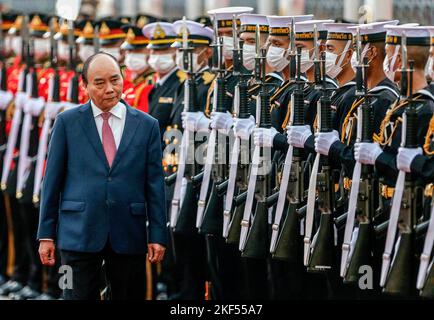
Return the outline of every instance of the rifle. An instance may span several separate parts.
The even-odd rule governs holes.
[[[304,265],[312,271],[326,270],[331,268],[330,264],[331,254],[333,239],[329,239],[331,231],[333,237],[333,221],[331,211],[332,200],[327,195],[331,192],[329,183],[331,179],[329,172],[330,168],[327,163],[324,163],[322,172],[318,174],[321,156],[317,153],[315,159],[310,176],[307,202],[305,234],[304,241]],[[318,104],[318,109],[317,114],[320,124],[319,132],[328,132],[332,131],[330,100],[326,93],[326,87],[325,68],[323,68],[323,77],[321,77],[321,65],[318,69],[320,62],[318,55],[319,48],[315,48],[315,67],[315,87],[323,90],[323,94]],[[316,192],[318,188],[318,198],[322,203],[319,208],[321,212],[320,227],[317,234],[318,238],[321,232],[321,242],[318,246],[318,240],[314,243],[311,242],[312,232],[314,221],[316,202]],[[315,24],[314,29],[314,46],[317,47],[318,32]],[[311,258],[311,254],[315,252],[315,257]],[[320,83],[318,79],[323,79]],[[330,257],[326,256],[330,253]]]
[[[24,117],[21,131],[20,150],[17,171],[17,177],[16,198],[20,199],[27,195],[26,181],[28,180],[29,166],[34,155],[32,150],[30,148],[31,140],[38,139],[39,130],[38,129],[38,125],[39,115],[43,108],[45,103],[44,99],[39,98],[37,68],[36,70],[34,55],[34,39],[29,39],[27,46],[27,50],[28,54],[27,59],[27,63],[30,71],[27,75],[27,94],[30,99],[28,100],[24,109]]]
[[[394,295],[409,296],[415,289],[414,283],[416,279],[415,260],[415,226],[417,221],[416,202],[416,188],[415,183],[411,175],[406,175],[404,171],[400,171],[398,177],[393,198],[388,229],[381,273],[380,285],[383,287],[383,293]],[[403,115],[402,138],[402,144],[407,148],[418,148],[417,134],[418,128],[417,106],[413,99],[412,93],[413,87],[413,71],[414,61],[409,61],[410,68],[407,70],[407,51],[405,34],[403,34],[401,43],[403,52],[402,82],[401,93],[404,96],[408,94],[408,103]],[[395,238],[398,230],[398,234],[397,245],[395,245]],[[393,249],[394,255],[392,261],[390,261]]]
[[[272,228],[272,236],[271,240],[270,251],[274,259],[292,260],[296,259],[299,246],[299,216],[297,212],[304,200],[304,184],[302,164],[302,150],[301,150],[290,145],[285,158],[284,167],[280,187],[275,219]],[[301,47],[297,47],[297,77],[296,82],[297,86],[291,97],[291,114],[290,125],[305,125],[304,112],[305,107],[304,96],[304,81],[301,80]],[[295,60],[294,53],[294,36],[291,34],[290,75],[295,67],[292,61]],[[285,206],[288,201],[288,206],[286,211],[286,215],[280,230],[281,220]],[[294,23],[292,20],[291,33],[294,33]]]
[[[271,148],[255,146],[250,173],[247,197],[241,224],[241,230],[239,247],[243,257],[266,259],[269,246],[267,242],[268,236],[268,209],[267,198],[271,193],[271,180],[270,176],[271,168]],[[265,69],[266,50],[263,49],[257,52],[256,61],[256,76],[261,78],[261,88],[257,100],[257,114],[260,113],[259,124],[259,128],[271,128],[270,100],[270,96],[265,79],[266,74]],[[254,206],[254,200],[256,200],[255,216],[251,217],[251,213]],[[257,40],[259,38],[259,25],[256,29]]]
[[[315,272],[329,271],[333,268],[334,256],[333,203],[334,192],[333,191],[333,183],[331,173],[331,166],[325,157],[321,157],[321,171],[317,176],[317,183],[316,187],[318,191],[318,208],[320,212],[320,222],[315,241],[312,243],[311,256],[308,266],[308,271]],[[325,58],[325,53],[323,53],[322,61],[322,87],[323,93],[318,103],[318,116],[320,127],[320,132],[331,132],[333,129],[332,124],[331,101],[330,96],[326,87]],[[308,223],[305,229],[309,229]],[[316,186],[309,185],[311,188]]]
[[[171,210],[171,226],[174,231],[188,231],[194,228],[194,218],[190,216],[192,212],[191,207],[185,206],[185,202],[191,203],[190,195],[193,193],[193,187],[191,179],[195,174],[196,168],[194,161],[191,157],[192,151],[190,147],[190,136],[191,132],[188,130],[184,130],[180,148],[178,170],[174,174],[176,178]],[[184,85],[184,112],[191,112],[197,111],[196,94],[196,88],[195,79],[196,75],[193,71],[193,47],[188,45],[188,32],[186,18],[183,16],[182,47],[184,70],[188,70],[187,75],[188,77]],[[183,199],[181,199],[182,193],[182,183],[183,179],[187,179],[187,184],[185,194]]]
[[[234,144],[232,149],[229,173],[229,178],[227,190],[227,195],[225,201],[223,223],[223,235],[226,239],[227,243],[234,243],[238,244],[240,233],[240,225],[243,213],[244,201],[238,204],[234,203],[235,188],[239,196],[247,190],[248,172],[248,165],[243,162],[243,156],[246,152],[245,147],[240,138],[235,138]],[[249,73],[240,72],[240,80],[238,84],[235,88],[234,101],[234,108],[237,117],[241,119],[245,119],[249,118],[250,114],[248,102],[248,80],[253,76]],[[238,54],[239,60],[239,64],[243,66],[243,43],[240,39]]]
[[[225,136],[219,139],[217,130],[213,128],[208,141],[207,152],[203,178],[199,197],[196,224],[202,233],[207,234],[212,234],[221,233],[220,229],[223,223],[222,219],[224,215],[220,215],[220,210],[223,205],[218,193],[216,186],[226,180],[227,176],[227,169],[226,165],[227,161],[222,157],[227,155],[226,149],[227,145]],[[213,98],[213,111],[218,112],[226,112],[228,106],[226,93],[227,89],[226,71],[224,66],[223,49],[223,39],[218,37],[217,26],[217,20],[215,17],[214,22],[214,34],[215,36],[213,46],[214,53],[218,53],[217,57],[213,57],[213,70],[217,75],[215,83]],[[207,197],[211,180],[212,177],[212,182],[211,189],[209,197]]]
[[[45,108],[45,115],[39,142],[35,173],[32,202],[36,205],[38,205],[40,198],[39,198],[43,173],[43,169],[47,151],[49,132],[53,122],[55,114],[60,110],[60,78],[57,66],[57,44],[54,36],[56,19],[54,16],[50,21],[50,65],[54,72],[49,81],[49,94],[47,104]]]
[[[375,212],[373,185],[374,181],[372,166],[358,164],[353,174],[353,184],[350,194],[350,207],[352,211],[348,213],[347,223],[348,229],[345,230],[348,241],[349,237],[357,235],[356,239],[351,239],[350,243],[354,243],[354,247],[349,246],[348,242],[344,242],[343,247],[343,251],[348,249],[348,253],[342,255],[342,259],[348,257],[341,274],[344,278],[344,282],[357,282],[360,276],[359,269],[361,265],[371,265],[372,263],[374,242],[375,238],[374,220]],[[368,60],[365,56],[362,66],[357,66],[358,77],[355,78],[360,80],[362,68],[364,68],[364,100],[358,111],[358,124],[359,141],[370,143],[373,141],[373,114],[372,105],[370,99],[373,96],[368,94],[367,87],[367,66]],[[356,234],[354,228],[355,217],[358,223],[357,232]],[[344,262],[341,260],[341,269]]]

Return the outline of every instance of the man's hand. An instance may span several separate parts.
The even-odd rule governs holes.
[[[40,259],[43,265],[48,266],[53,266],[55,263],[55,248],[54,241],[50,240],[41,240],[40,242],[39,249],[39,253]]]
[[[155,243],[151,243],[149,244],[148,245],[148,258],[151,263],[158,263],[162,261],[163,259],[166,248],[163,246],[159,244]]]

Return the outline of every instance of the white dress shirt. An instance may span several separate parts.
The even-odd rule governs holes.
[[[126,107],[123,103],[119,102],[109,111],[112,115],[108,121],[113,134],[115,141],[116,147],[118,150],[120,143],[125,125],[126,115]],[[101,115],[104,112],[96,106],[91,99],[91,105],[98,133],[102,143],[102,133],[103,119]]]

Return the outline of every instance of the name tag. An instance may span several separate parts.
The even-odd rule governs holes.
[[[173,103],[173,97],[160,97],[158,102],[161,103]]]

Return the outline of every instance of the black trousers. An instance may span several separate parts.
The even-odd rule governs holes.
[[[39,246],[39,242],[37,239],[37,234],[39,214],[39,210],[34,207],[32,203],[19,203],[19,211],[23,225],[24,230],[23,239],[21,240],[25,242],[25,250],[27,251],[27,255],[29,259],[29,272],[27,281],[27,285],[33,289],[37,291],[41,291],[42,287],[42,266],[39,255],[38,250]]]
[[[64,250],[60,250],[62,267],[64,265],[70,266],[72,270],[72,288],[67,287],[63,291],[63,298],[67,300],[100,300],[100,284],[102,265],[103,260],[105,264],[105,277],[110,287],[111,299],[116,300],[144,300],[146,292],[146,254],[136,255],[118,254],[112,250],[109,243],[101,252],[93,253],[77,252]],[[67,278],[65,273],[65,279]]]
[[[8,254],[8,228],[7,221],[6,212],[3,195],[0,194],[0,276],[6,277],[7,262]]]

